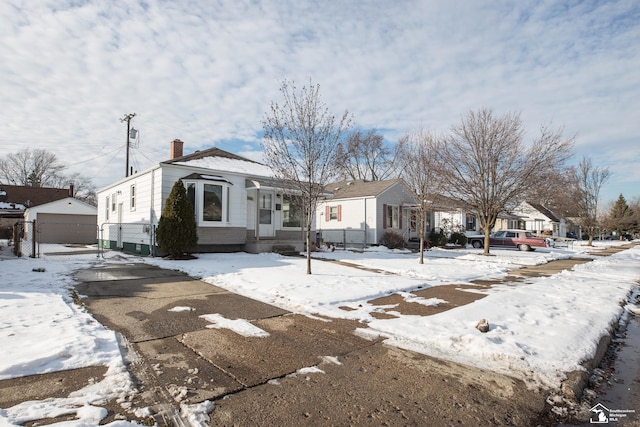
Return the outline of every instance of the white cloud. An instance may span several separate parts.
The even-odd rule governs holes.
[[[530,133],[547,122],[565,126],[567,136],[577,134],[577,152],[598,152],[618,168],[617,153],[635,153],[640,127],[636,115],[640,96],[639,8],[633,0],[591,3],[537,2],[438,2],[414,1],[320,2],[268,1],[257,4],[249,1],[102,2],[91,0],[83,2],[3,2],[0,9],[0,55],[4,59],[0,65],[0,142],[7,153],[28,147],[49,149],[70,163],[105,155],[96,161],[82,163],[79,170],[102,186],[122,176],[126,127],[118,121],[125,113],[138,113],[132,124],[141,131],[139,152],[133,152],[141,164],[166,160],[169,141],[177,137],[186,142],[186,152],[215,145],[233,152],[256,151],[263,116],[272,100],[279,100],[279,82],[285,78],[301,85],[312,79],[321,85],[322,98],[335,113],[351,111],[358,126],[380,128],[391,141],[420,126],[444,132],[469,110],[488,105],[500,113],[519,111]],[[109,165],[110,153],[119,145],[123,148]]]

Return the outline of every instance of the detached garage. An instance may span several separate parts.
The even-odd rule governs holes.
[[[35,221],[38,232],[37,239],[39,243],[78,244],[97,244],[97,208],[74,198],[69,197],[63,199],[40,205],[27,209],[24,214],[25,221]]]

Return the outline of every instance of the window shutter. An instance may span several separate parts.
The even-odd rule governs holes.
[[[338,216],[337,220],[340,222],[342,219],[342,206],[340,205],[338,205],[337,209],[338,211],[337,216]]]
[[[383,204],[383,229],[386,229],[387,227],[387,205],[385,204]]]
[[[399,225],[399,229],[402,230],[403,224],[403,212],[402,206],[400,206],[398,207],[399,219],[398,221]]]
[[[327,206],[325,206],[325,220],[327,223],[330,219],[330,208],[327,204]]]

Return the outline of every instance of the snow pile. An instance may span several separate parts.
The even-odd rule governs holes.
[[[65,422],[66,427],[97,425],[107,414],[106,410],[97,406],[113,399],[123,402],[136,391],[123,362],[114,333],[101,325],[81,307],[75,304],[71,295],[71,272],[79,268],[88,268],[89,264],[66,261],[49,262],[43,259],[11,259],[0,262],[0,326],[0,379],[4,379],[91,366],[108,366],[107,372],[102,380],[71,393],[68,397],[25,402],[0,411],[0,425],[17,425],[44,418],[71,415],[75,416],[76,420]],[[109,426],[122,426],[135,425],[125,421],[117,421]]]

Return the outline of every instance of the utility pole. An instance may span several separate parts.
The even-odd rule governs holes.
[[[136,113],[126,114],[122,119],[119,120],[122,122],[127,122],[127,131],[126,154],[126,162],[125,177],[129,177],[129,161],[130,139],[130,122],[136,115]]]

